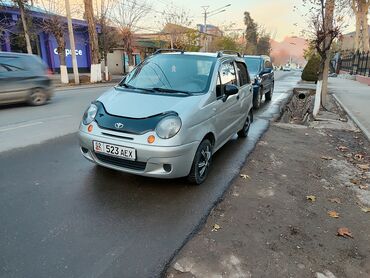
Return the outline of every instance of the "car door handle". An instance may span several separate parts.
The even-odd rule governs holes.
[[[238,101],[240,97],[238,94],[236,98]]]

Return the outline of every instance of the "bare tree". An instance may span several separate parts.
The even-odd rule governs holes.
[[[303,2],[309,6],[309,32],[311,42],[321,59],[320,68],[318,76],[314,109],[314,116],[317,115],[321,106],[325,107],[327,100],[327,85],[330,57],[330,52],[333,41],[340,35],[340,31],[343,26],[343,15],[341,11],[343,0],[303,0]]]
[[[113,49],[118,46],[118,41],[119,43],[120,38],[119,34],[116,28],[113,27],[113,24],[110,19],[111,11],[114,4],[112,0],[101,0],[101,5],[100,14],[98,14],[98,19],[97,21],[99,25],[101,30],[98,36],[99,46],[101,55],[104,59],[105,69],[105,80],[107,81],[109,80],[108,61],[108,53]]]
[[[27,3],[27,0],[14,0],[14,2],[18,7],[20,11],[21,19],[23,27],[24,34],[26,43],[27,51],[28,54],[32,54],[32,48],[30,38],[27,22],[25,10],[27,9],[25,7]]]
[[[42,0],[41,3],[45,12],[45,16],[42,20],[41,26],[44,32],[53,35],[56,40],[57,44],[57,49],[60,65],[61,83],[69,83],[69,81],[66,63],[66,45],[65,36],[67,28],[67,25],[64,18],[58,14],[65,14],[65,8],[62,1],[52,0]]]
[[[151,7],[148,3],[144,1],[130,0],[117,0],[117,4],[115,8],[115,12],[112,16],[119,30],[123,42],[123,46],[124,50],[128,56],[129,62],[129,66],[133,66],[133,56],[132,58],[133,48],[134,32],[138,29],[137,25],[140,20],[149,13]]]
[[[95,21],[93,9],[93,5],[92,0],[84,0],[85,12],[85,16],[88,26],[90,49],[91,62],[90,79],[91,83],[94,83],[99,82],[102,80],[101,75],[101,67],[99,53],[99,49],[97,32],[95,24]]]
[[[350,0],[351,2],[351,6],[356,18],[356,27],[355,46],[355,50],[368,52],[369,50],[369,40],[368,19],[368,15],[370,4],[370,0]]]
[[[192,22],[193,22],[187,10],[178,8],[173,5],[172,4],[162,12],[162,19],[160,23],[163,31],[165,31],[165,35],[169,37],[170,39],[171,48],[179,48],[178,44],[183,44],[184,39],[184,35],[186,36],[189,34],[184,34],[184,32],[180,30],[182,28],[166,28],[169,26],[175,26],[175,25],[187,27],[191,26]]]

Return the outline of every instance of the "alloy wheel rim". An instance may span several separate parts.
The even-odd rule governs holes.
[[[31,98],[32,98],[33,103],[38,104],[40,104],[44,102],[46,98],[44,94],[42,92],[38,91],[36,91],[36,92],[32,94]]]
[[[200,177],[203,178],[205,175],[210,164],[211,157],[211,153],[210,146],[206,146],[201,152],[201,156],[198,165],[198,172]]]
[[[247,131],[249,130],[250,124],[250,115],[248,115],[244,126],[244,130]]]

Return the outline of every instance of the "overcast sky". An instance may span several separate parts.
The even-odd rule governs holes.
[[[231,6],[227,8],[225,12],[213,16],[209,18],[208,23],[220,26],[228,26],[234,22],[233,28],[244,28],[243,19],[243,15],[244,11],[249,11],[258,24],[264,26],[267,31],[274,35],[276,40],[280,41],[286,36],[300,36],[302,31],[307,25],[306,20],[302,17],[303,9],[299,8],[300,12],[294,11],[294,6],[302,7],[302,0],[213,0],[178,0],[174,1],[168,0],[151,0],[152,6],[154,10],[162,11],[169,3],[173,2],[176,7],[183,8],[189,11],[195,26],[198,23],[203,23],[202,8],[200,7],[206,5],[210,6],[209,10],[214,10],[231,3]],[[140,25],[153,28],[155,19],[154,15],[160,16],[154,12],[151,19],[148,18],[139,24]],[[354,27],[352,21],[347,29],[353,31]]]

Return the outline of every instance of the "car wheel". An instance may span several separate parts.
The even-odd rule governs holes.
[[[194,158],[190,173],[188,176],[188,180],[192,183],[199,185],[203,183],[206,179],[208,175],[212,160],[212,146],[211,142],[207,139],[206,139],[202,141],[197,150]]]
[[[274,84],[273,84],[269,92],[265,94],[265,100],[267,101],[271,101],[274,89]]]
[[[29,97],[28,103],[33,106],[37,106],[44,105],[47,101],[48,97],[44,90],[40,88],[37,88],[32,91]]]
[[[261,105],[262,99],[261,90],[262,88],[260,87],[258,91],[258,93],[256,97],[254,98],[253,99],[253,106],[255,109],[259,109]]]
[[[253,114],[251,110],[248,115],[244,124],[243,128],[237,133],[239,138],[246,138],[248,135],[251,123],[253,122]]]

